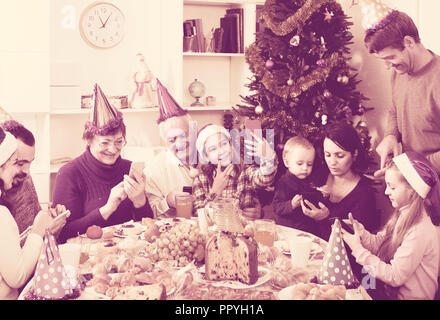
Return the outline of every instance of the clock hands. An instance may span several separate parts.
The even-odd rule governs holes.
[[[102,28],[105,28],[105,26],[107,23],[109,19],[112,14],[111,12],[110,14],[104,23],[103,22]]]
[[[99,28],[104,28],[105,26],[105,25],[100,16],[98,16],[102,26]]]

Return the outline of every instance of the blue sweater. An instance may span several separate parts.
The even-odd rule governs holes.
[[[103,227],[119,224],[132,220],[138,221],[145,217],[153,217],[153,213],[148,201],[143,207],[138,208],[134,208],[133,203],[127,198],[122,202],[114,213],[106,220],[104,220],[99,210],[107,202],[111,189],[123,180],[124,174],[129,174],[131,161],[123,159],[120,156],[113,165],[107,165],[102,163],[95,159],[88,148],[83,154],[62,167],[57,174],[56,181],[53,193],[53,204],[63,204],[71,213],[64,228],[61,232],[59,238],[59,242],[62,243],[68,239],[79,234],[84,234],[89,226],[96,225]]]

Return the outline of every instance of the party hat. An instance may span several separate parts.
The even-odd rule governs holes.
[[[158,97],[160,117],[156,122],[160,123],[170,118],[175,117],[182,116],[188,113],[187,111],[181,108],[179,105],[169,93],[167,89],[162,85],[158,78],[157,81],[157,93]]]
[[[97,83],[94,87],[93,100],[93,106],[91,112],[90,112],[88,121],[86,123],[86,128],[94,134],[101,135],[106,135],[112,130],[118,127],[123,123],[123,119],[122,114],[111,105],[105,95]]]
[[[387,25],[393,20],[395,15],[398,11],[393,10],[384,4],[383,4],[381,0],[361,0],[360,3],[362,7],[362,12],[364,16],[362,24],[367,33],[373,33],[383,28]]]
[[[319,274],[318,279],[319,283],[337,285],[344,285],[348,287],[352,286],[355,282],[355,280],[344,245],[340,221],[336,219],[332,227],[332,231],[327,248]]]
[[[4,123],[2,122],[13,120],[12,116],[5,110],[1,107],[0,108],[0,123]]]

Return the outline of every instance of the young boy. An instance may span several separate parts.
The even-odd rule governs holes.
[[[301,206],[301,200],[305,198],[310,194],[315,194],[318,192],[312,186],[311,176],[315,155],[315,150],[312,144],[306,139],[300,136],[296,136],[289,139],[286,143],[283,150],[283,160],[284,164],[288,169],[275,186],[275,191],[273,203],[277,224],[283,225],[308,232],[319,236],[319,229],[315,221],[311,218],[304,215]]]

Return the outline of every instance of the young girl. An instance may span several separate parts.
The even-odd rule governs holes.
[[[429,212],[438,216],[440,208],[440,188],[438,175],[429,162],[420,154],[413,152],[408,152],[395,157],[386,168],[385,176],[386,188],[385,193],[390,199],[391,203],[395,210],[383,230],[376,235],[372,235],[357,221],[350,214],[349,219],[354,228],[354,235],[344,230],[344,240],[350,247],[357,262],[366,267],[369,274],[385,283],[386,298],[395,299],[433,299],[438,286],[437,282],[439,265],[439,242],[436,229],[431,220]],[[429,202],[432,207],[428,207]]]
[[[198,135],[196,146],[200,157],[203,162],[199,175],[195,178],[193,185],[193,193],[195,197],[194,206],[195,211],[206,206],[207,203],[215,200],[217,196],[234,198],[239,200],[239,205],[242,210],[244,215],[250,218],[259,218],[261,214],[260,202],[257,195],[257,189],[269,187],[273,184],[277,166],[275,152],[271,149],[266,140],[256,137],[250,141],[245,141],[246,145],[246,150],[250,156],[261,156],[260,167],[254,164],[245,166],[240,156],[240,152],[234,149],[235,145],[229,132],[223,127],[211,124],[201,129]]]

